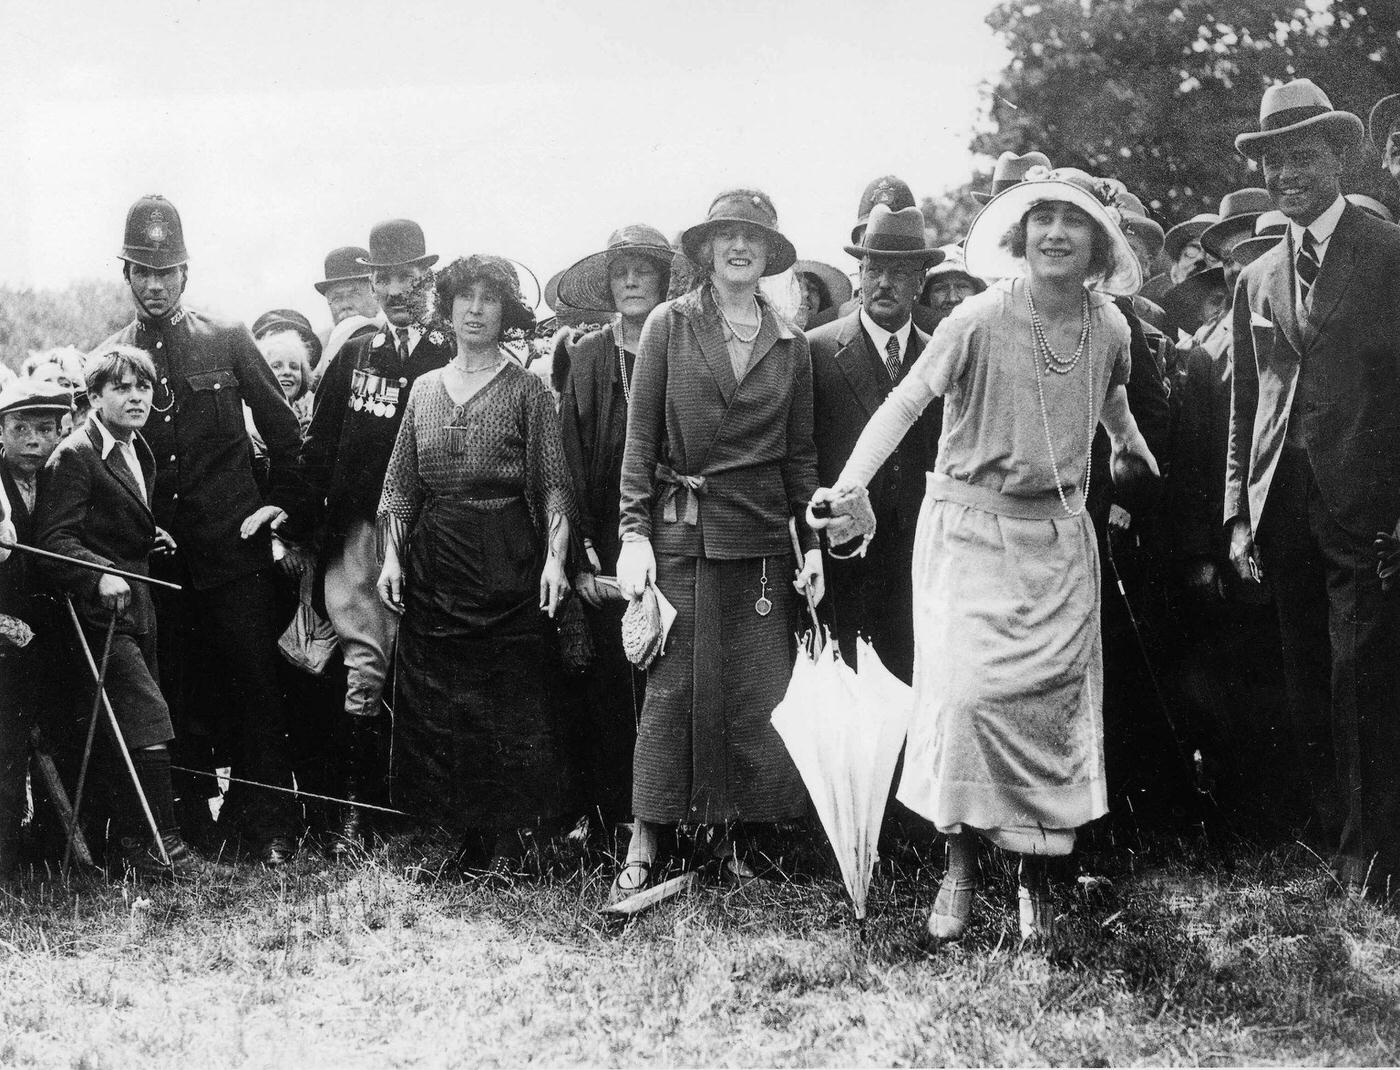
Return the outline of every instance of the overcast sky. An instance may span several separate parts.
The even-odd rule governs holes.
[[[365,244],[372,223],[395,215],[417,219],[443,259],[475,251],[505,253],[531,266],[541,279],[601,246],[618,224],[647,221],[669,234],[701,218],[714,194],[727,186],[755,184],[773,196],[783,229],[804,255],[851,267],[842,249],[863,184],[880,173],[899,173],[921,197],[964,181],[973,162],[965,148],[979,113],[979,87],[1005,60],[982,20],[992,0],[711,0],[702,3],[524,0],[421,3],[416,0],[179,0],[0,5],[7,55],[0,67],[0,142],[5,162],[0,214],[0,282],[43,287],[85,277],[114,277],[126,208],[139,195],[160,191],[181,211],[191,258],[189,304],[249,320],[268,307],[295,306],[324,324],[327,313],[314,289],[326,250],[341,244]]]

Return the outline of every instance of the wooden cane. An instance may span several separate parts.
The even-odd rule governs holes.
[[[84,797],[87,775],[95,733],[101,709],[101,701],[118,615],[114,608],[107,628],[97,686],[93,700],[71,813],[71,823],[61,867],[64,874],[68,871],[77,823]]]
[[[70,598],[65,595],[65,602],[87,662],[97,684],[98,693],[116,743],[132,783],[162,862],[168,867],[172,864],[166,850],[148,801],[142,788],[129,751],[102,681],[90,647],[83,632],[80,620]]]
[[[65,827],[70,830],[69,843],[73,855],[81,865],[95,868],[95,863],[82,831],[73,817],[73,809],[52,757],[40,748],[38,741],[38,732],[36,728],[31,735],[31,744],[38,783],[44,787],[51,803]]]

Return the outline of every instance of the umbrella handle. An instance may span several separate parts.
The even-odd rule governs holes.
[[[816,604],[809,585],[804,591],[809,615],[813,625],[815,641],[815,652],[819,652],[824,645],[823,630],[817,615]],[[800,572],[804,565],[805,559],[797,533],[795,519],[790,517],[788,524],[791,545],[794,553],[797,568]]]

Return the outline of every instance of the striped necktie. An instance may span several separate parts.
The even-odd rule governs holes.
[[[405,327],[395,328],[396,333],[398,353],[402,362],[407,362],[409,355],[409,329]]]
[[[887,340],[885,363],[892,383],[897,382],[901,368],[901,357],[898,337],[892,333]]]
[[[1320,268],[1314,236],[1310,230],[1305,229],[1301,246],[1296,256],[1296,269],[1299,281],[1301,303],[1305,309],[1310,307],[1310,299]]]

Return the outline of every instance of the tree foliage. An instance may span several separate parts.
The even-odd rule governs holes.
[[[86,352],[133,319],[132,305],[127,289],[120,280],[83,280],[59,289],[18,289],[0,286],[0,361],[16,371],[30,352],[58,346],[75,346]]]
[[[990,155],[1041,149],[1059,166],[1072,166],[1119,178],[1168,221],[1215,209],[1222,194],[1245,185],[1262,185],[1262,176],[1234,151],[1234,136],[1257,127],[1261,93],[1272,82],[1308,76],[1327,92],[1334,106],[1365,116],[1378,97],[1400,90],[1400,4],[1392,0],[1037,0],[1001,0],[987,20],[1009,48],[1012,58],[990,90],[990,129],[974,138],[973,150]],[[1374,147],[1367,145],[1349,164],[1346,190],[1390,197]]]

